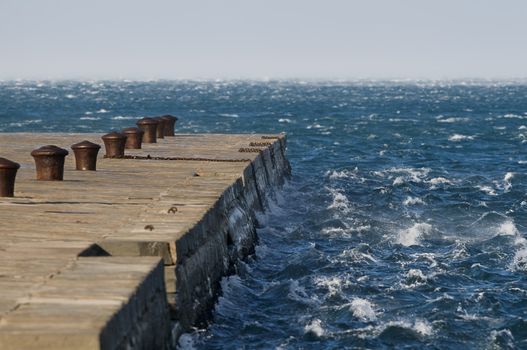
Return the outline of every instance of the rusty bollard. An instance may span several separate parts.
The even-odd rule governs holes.
[[[58,181],[62,181],[64,173],[64,164],[65,158],[69,153],[68,151],[53,145],[47,145],[32,151],[31,154],[35,160],[36,168],[36,176],[37,180]]]
[[[76,161],[76,170],[88,171],[86,170],[95,171],[96,169],[97,155],[101,146],[86,140],[79,143],[72,145],[71,147],[74,152],[75,157]]]
[[[21,166],[17,163],[9,160],[5,158],[0,158],[0,197],[14,197],[14,188],[16,175],[17,171]]]
[[[124,153],[126,141],[126,135],[116,132],[112,132],[101,137],[105,145],[106,154],[105,157],[108,158],[120,158],[124,157]]]
[[[144,132],[142,129],[134,127],[130,127],[122,130],[122,133],[126,135],[127,139],[126,140],[125,148],[128,149],[141,149],[143,134],[144,136]]]
[[[165,120],[164,132],[164,136],[174,136],[175,125],[178,118],[174,116],[170,115],[165,115],[161,117],[164,121]]]
[[[144,131],[142,142],[145,143],[156,143],[157,141],[157,127],[158,121],[152,118],[145,117],[137,121],[137,126]]]
[[[163,139],[165,134],[166,121],[161,117],[156,117],[152,119],[154,119],[158,121],[158,123],[156,131],[157,139]]]

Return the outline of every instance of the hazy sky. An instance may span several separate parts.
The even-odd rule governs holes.
[[[527,0],[515,0],[254,0],[0,0],[0,79],[25,78],[123,78],[138,79],[161,78],[320,78],[344,79],[367,78],[527,78]]]

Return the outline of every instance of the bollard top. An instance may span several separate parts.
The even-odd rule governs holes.
[[[9,160],[5,158],[0,157],[0,169],[18,169],[20,168],[20,164],[17,163]]]
[[[168,115],[164,115],[159,118],[162,118],[166,120],[175,121],[179,120],[178,119],[178,118],[174,116],[170,115],[166,114]]]
[[[136,125],[148,125],[157,124],[159,123],[157,119],[146,117],[137,121]]]
[[[46,145],[32,151],[31,154],[33,157],[44,156],[60,156],[64,157],[70,153],[66,150],[61,148],[54,145]]]
[[[105,140],[119,140],[126,139],[126,135],[122,134],[123,133],[116,132],[114,131],[102,136],[102,139]]]
[[[99,149],[102,147],[99,145],[86,140],[83,141],[78,143],[77,143],[71,146],[71,147],[73,150],[80,149]]]
[[[122,130],[122,133],[127,134],[144,134],[144,131],[142,129],[135,127],[129,127]]]

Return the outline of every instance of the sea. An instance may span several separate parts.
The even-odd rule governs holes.
[[[266,212],[257,214],[259,242],[255,254],[237,266],[237,273],[221,280],[222,293],[217,300],[209,327],[185,333],[178,341],[182,349],[527,349],[527,82],[513,81],[120,81],[0,81],[0,132],[106,132],[132,126],[139,117],[166,114],[178,115],[177,133],[288,133],[287,154],[292,166],[292,177],[281,190],[271,193]]]

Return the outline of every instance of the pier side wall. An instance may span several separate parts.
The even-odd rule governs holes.
[[[245,169],[242,177],[228,187],[212,208],[207,212],[202,221],[176,242],[177,256],[176,263],[173,267],[175,290],[174,296],[169,296],[169,301],[173,301],[173,317],[179,329],[187,329],[191,326],[206,320],[219,293],[220,280],[224,276],[235,272],[237,262],[244,259],[253,252],[257,241],[255,212],[265,210],[267,201],[290,175],[290,166],[281,149],[283,143],[275,142],[276,149],[274,158],[270,156],[269,148],[259,154]],[[200,245],[184,244],[187,239],[197,242],[201,241]],[[191,237],[204,237],[204,240],[196,240]]]

